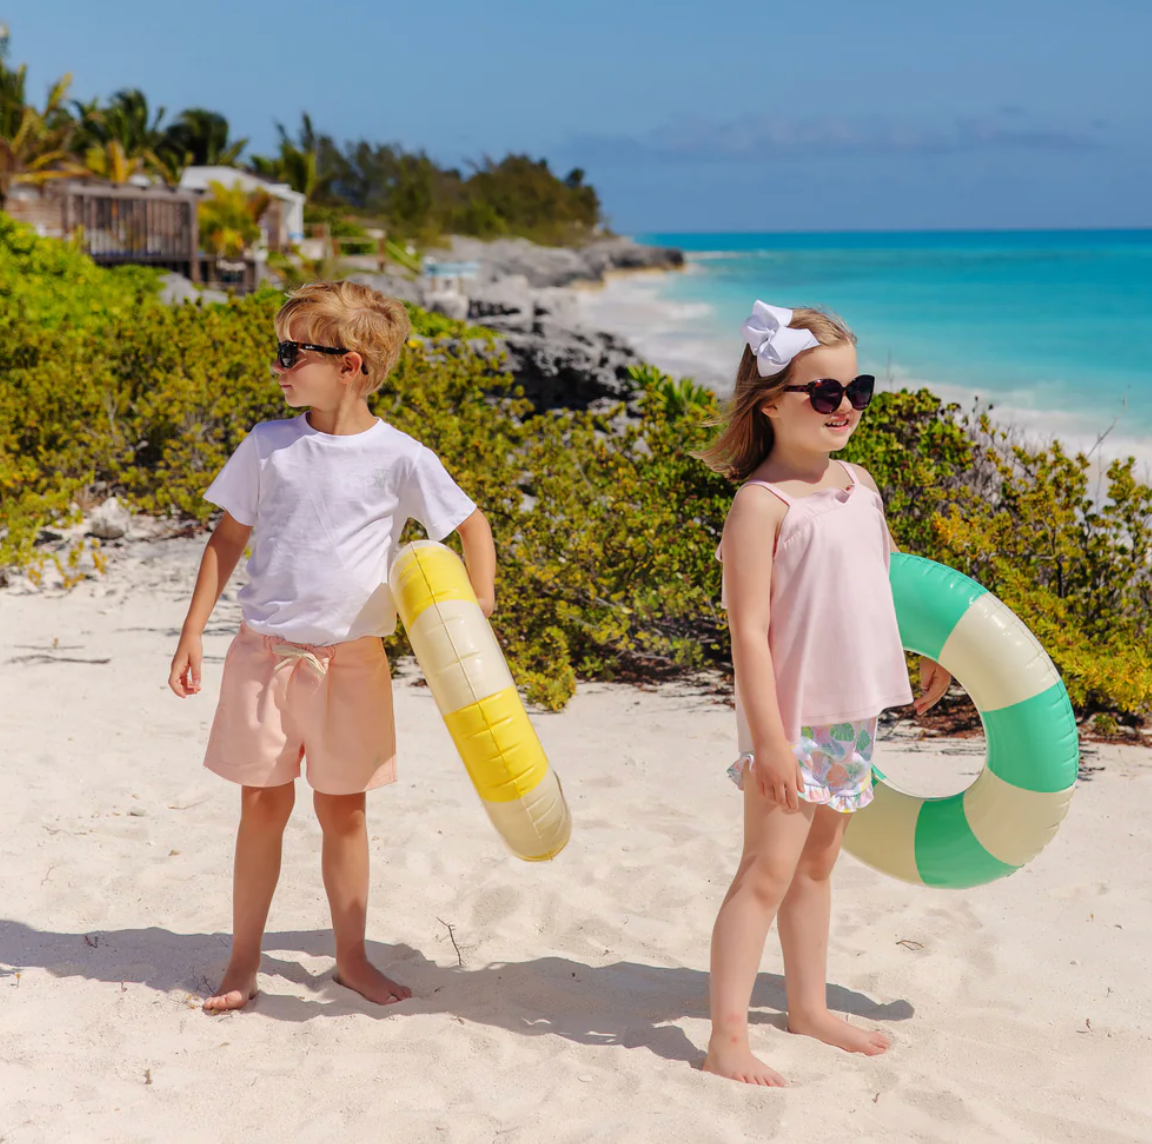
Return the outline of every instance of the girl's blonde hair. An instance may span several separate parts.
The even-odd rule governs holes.
[[[297,335],[294,340],[335,347],[344,347],[361,355],[366,371],[363,393],[367,395],[379,389],[396,363],[410,332],[410,319],[402,303],[364,285],[348,281],[310,283],[295,291],[280,309],[275,320],[276,335],[282,340],[290,340],[290,329]]]
[[[721,432],[709,447],[695,455],[714,470],[738,482],[747,479],[772,451],[774,432],[771,420],[763,411],[764,406],[783,392],[783,387],[791,382],[794,360],[776,374],[763,378],[759,376],[757,358],[746,344],[737,372],[733,394],[719,423]],[[857,339],[849,327],[837,315],[810,308],[798,308],[793,311],[790,328],[809,330],[822,346],[832,346],[847,342],[855,346]]]

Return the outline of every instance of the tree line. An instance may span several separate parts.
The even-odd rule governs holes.
[[[306,221],[339,225],[350,218],[381,223],[393,234],[422,244],[450,232],[488,238],[519,235],[544,243],[577,244],[592,236],[604,223],[599,196],[578,167],[559,177],[545,159],[511,153],[498,160],[486,156],[464,169],[442,165],[424,151],[362,139],[342,142],[316,129],[307,113],[294,133],[277,123],[277,149],[270,155],[249,154],[249,138],[235,136],[226,116],[206,108],[186,108],[170,116],[166,108],[152,106],[143,91],[125,87],[106,100],[70,99],[71,77],[67,74],[51,85],[42,104],[28,96],[25,65],[9,65],[7,40],[0,39],[0,210],[17,184],[43,185],[63,178],[88,178],[121,185],[142,177],[175,187],[188,166],[231,166],[286,184],[306,196]]]

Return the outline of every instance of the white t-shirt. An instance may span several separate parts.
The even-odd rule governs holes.
[[[432,451],[382,420],[358,435],[331,435],[316,431],[302,414],[292,419],[260,423],[248,434],[205,493],[205,499],[229,512],[241,524],[253,526],[248,572],[251,580],[238,595],[245,623],[256,632],[292,642],[327,646],[369,635],[386,635],[395,630],[396,612],[386,577],[405,523],[410,518],[420,521],[431,539],[440,540],[471,515],[476,506],[455,483]]]

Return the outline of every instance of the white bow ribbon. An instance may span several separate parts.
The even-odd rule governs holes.
[[[768,377],[780,372],[796,356],[805,350],[819,346],[819,342],[810,331],[790,328],[789,324],[793,316],[793,310],[768,305],[758,300],[754,302],[752,315],[742,324],[741,331],[747,343],[757,358],[758,372],[761,377]]]

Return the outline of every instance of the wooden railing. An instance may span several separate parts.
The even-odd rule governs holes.
[[[183,274],[194,281],[200,281],[199,238],[196,195],[109,185],[87,186],[67,184],[59,188],[62,204],[64,233],[79,235],[83,249],[100,265],[135,263],[163,267]]]

